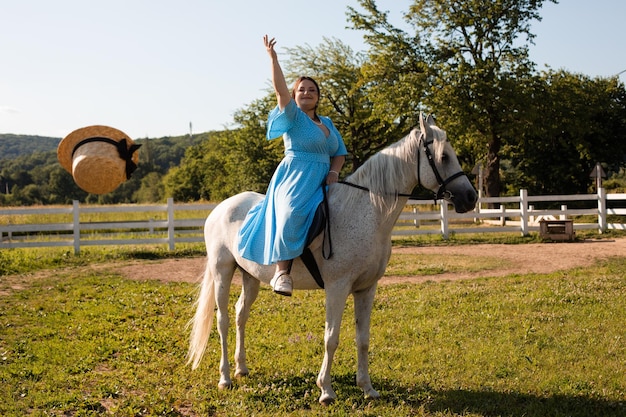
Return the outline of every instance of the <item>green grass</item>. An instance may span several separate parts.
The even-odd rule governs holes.
[[[626,414],[626,348],[624,326],[626,307],[626,258],[613,258],[591,267],[544,275],[522,275],[466,281],[380,286],[372,316],[370,373],[382,399],[367,402],[354,384],[356,359],[351,299],[344,315],[340,345],[333,364],[333,384],[339,399],[327,409],[319,405],[315,381],[323,355],[324,301],[322,291],[298,292],[291,298],[277,297],[265,285],[253,309],[247,332],[248,360],[251,376],[235,381],[234,390],[218,391],[219,340],[214,330],[204,361],[196,372],[184,366],[187,343],[185,326],[193,312],[194,284],[131,281],[106,270],[95,272],[80,267],[55,270],[33,279],[8,277],[0,286],[0,416],[47,415],[70,416],[105,415],[128,416],[354,416],[620,416]],[[234,349],[234,331],[230,329],[231,357]],[[233,290],[231,306],[239,294]]]
[[[206,255],[203,242],[194,244],[179,244],[177,250],[169,251],[165,245],[137,246],[128,245],[121,249],[117,246],[95,246],[82,249],[79,255],[74,255],[73,249],[63,248],[24,248],[4,249],[0,250],[0,277],[4,275],[21,274],[47,269],[76,267],[94,264],[135,259],[156,259],[181,258]]]
[[[385,276],[414,276],[461,272],[473,272],[486,271],[504,267],[507,262],[492,256],[485,256],[477,257],[466,255],[444,254],[423,254],[393,253],[385,272]]]

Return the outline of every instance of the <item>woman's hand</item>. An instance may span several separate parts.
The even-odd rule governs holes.
[[[329,185],[338,182],[339,178],[339,175],[337,171],[331,170],[330,170],[326,178],[326,184]]]
[[[267,51],[270,56],[273,60],[277,59],[277,55],[275,50],[274,48],[276,44],[276,42],[275,38],[269,38],[268,35],[264,35],[264,43]]]
[[[263,37],[266,49],[271,58],[272,76],[272,81],[277,98],[278,106],[282,111],[287,106],[291,99],[291,95],[278,60],[275,48],[276,42],[275,38],[271,38],[271,40],[267,34]]]

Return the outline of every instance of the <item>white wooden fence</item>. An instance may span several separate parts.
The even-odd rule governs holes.
[[[202,231],[206,217],[216,204],[175,204],[170,197],[165,204],[153,205],[97,206],[81,207],[77,201],[67,207],[31,208],[0,208],[0,248],[71,246],[78,255],[81,247],[93,245],[124,245],[165,244],[172,251],[177,243],[204,241]],[[600,233],[613,229],[626,230],[626,194],[608,194],[601,188],[597,194],[541,196],[530,196],[522,189],[519,196],[512,197],[480,198],[475,211],[461,214],[455,212],[449,204],[441,202],[409,200],[406,209],[401,215],[393,232],[394,236],[429,234],[441,234],[445,239],[452,233],[471,233],[516,232],[525,235],[539,230],[539,220],[548,218],[579,219],[585,215],[584,222],[574,222],[574,230],[595,229]],[[141,213],[142,220],[97,222],[81,221],[81,215],[86,216],[92,213],[132,213]],[[22,221],[26,216],[71,215],[72,222],[36,224]],[[176,214],[190,210],[202,212],[202,218],[177,218]],[[561,205],[559,209],[539,209],[535,207],[545,203]],[[573,209],[566,206],[569,201],[587,207]],[[609,215],[621,216],[618,222],[607,222]],[[499,209],[486,209],[485,205],[496,205]],[[162,220],[153,219],[155,213],[160,213],[155,217],[166,217]],[[116,219],[125,216],[115,214]]]
[[[511,197],[503,197],[479,198],[476,209],[471,212],[461,214],[454,212],[448,204],[439,204],[439,211],[420,212],[418,207],[427,203],[418,201],[409,200],[408,205],[415,205],[412,213],[403,212],[398,222],[411,220],[418,226],[426,220],[435,221],[441,226],[436,230],[431,229],[419,230],[395,230],[394,235],[403,234],[409,235],[422,234],[441,234],[446,238],[452,233],[518,232],[525,236],[540,229],[540,219],[570,219],[586,215],[585,221],[574,223],[574,230],[595,229],[600,233],[610,230],[626,230],[626,193],[616,194],[609,194],[601,187],[596,194],[536,196],[529,196],[526,190],[520,190],[519,196]],[[561,202],[559,209],[540,209],[535,207],[543,203],[555,204]],[[586,202],[586,208],[568,208],[567,202]],[[623,216],[619,222],[608,222],[608,215]],[[484,205],[499,205],[498,209],[487,209]],[[463,225],[463,221],[472,224],[468,227]]]

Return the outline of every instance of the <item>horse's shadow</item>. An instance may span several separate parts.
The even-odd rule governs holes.
[[[513,392],[502,392],[486,390],[467,390],[463,389],[437,390],[427,386],[410,386],[399,384],[389,380],[373,380],[373,385],[381,395],[380,399],[374,400],[374,404],[379,403],[395,407],[400,406],[409,407],[415,410],[421,409],[429,413],[446,413],[458,415],[465,415],[469,413],[490,417],[524,416],[529,417],[564,416],[572,417],[607,416],[626,416],[626,402],[604,400],[581,395],[565,395],[543,396]],[[333,385],[340,403],[342,398],[350,398],[350,404],[354,406],[354,397],[362,397],[362,391],[356,386],[354,373],[347,373],[333,376]],[[301,376],[288,376],[280,379],[270,378],[265,382],[275,387],[282,385],[295,387],[315,380],[315,374]],[[362,407],[371,407],[371,400],[363,399],[355,405]],[[294,397],[300,395],[305,390],[295,390]],[[258,396],[260,401],[268,400],[266,396]],[[308,387],[315,392],[316,386]],[[300,399],[293,398],[296,402]]]

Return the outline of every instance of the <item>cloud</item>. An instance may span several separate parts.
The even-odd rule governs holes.
[[[16,114],[21,112],[19,110],[9,106],[0,106],[0,113]]]

